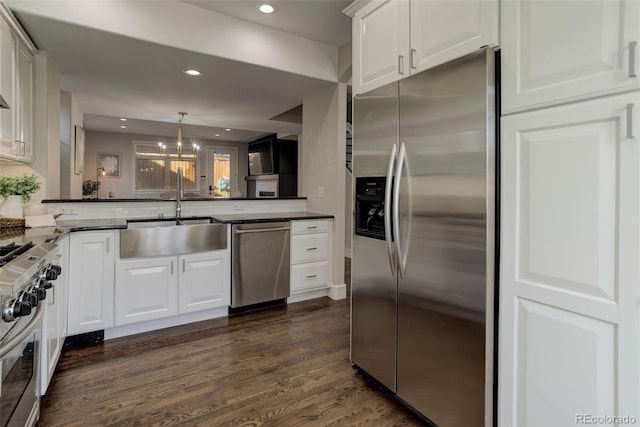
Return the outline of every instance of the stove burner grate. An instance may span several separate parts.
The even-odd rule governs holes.
[[[18,256],[27,251],[35,245],[31,242],[20,245],[18,245],[14,242],[0,247],[0,268]]]

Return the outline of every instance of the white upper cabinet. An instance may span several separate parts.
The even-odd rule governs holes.
[[[503,113],[509,113],[623,91],[639,87],[639,57],[636,42],[640,42],[640,2],[634,0],[545,1],[510,0],[501,2],[502,76],[502,97]]]
[[[16,90],[16,99],[20,101],[16,103],[16,108],[14,112],[15,118],[15,130],[14,137],[18,159],[24,162],[31,162],[33,159],[33,78],[33,56],[25,46],[21,43],[17,41],[16,48],[17,81]]]
[[[409,75],[409,2],[401,0],[385,0],[371,2],[357,12],[353,19],[353,82],[354,94],[368,91],[399,79],[404,75]]]
[[[363,6],[353,14],[353,82],[354,94],[362,93],[468,54],[486,45],[498,45],[498,0],[437,0],[376,0]]]
[[[15,32],[17,23],[10,25],[6,20],[2,5],[0,2],[0,93],[10,108],[0,108],[0,158],[27,163],[33,161],[33,56],[30,50],[23,42],[24,38],[17,36]]]
[[[437,1],[411,0],[410,4],[411,26],[411,38],[410,65],[412,73],[419,72],[460,57],[472,52],[483,46],[494,46],[498,44],[498,1],[453,1],[449,0]]]
[[[16,154],[14,139],[14,124],[13,109],[15,106],[15,49],[14,51],[15,39],[8,25],[0,18],[0,94],[4,99],[10,108],[0,108],[0,156],[5,158],[14,159]]]

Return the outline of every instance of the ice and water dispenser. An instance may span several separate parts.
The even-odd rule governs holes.
[[[384,224],[385,206],[384,207],[385,193],[386,177],[356,177],[355,190],[355,234],[368,237],[385,240],[385,228]]]

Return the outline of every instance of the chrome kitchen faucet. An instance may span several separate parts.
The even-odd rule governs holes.
[[[183,190],[183,169],[180,167],[178,167],[177,172],[177,184],[176,207],[176,220],[180,222],[182,215],[181,199],[184,197]]]

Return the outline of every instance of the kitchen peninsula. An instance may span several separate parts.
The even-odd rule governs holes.
[[[63,234],[58,240],[67,261],[69,293],[69,336],[89,335],[89,339],[109,339],[228,315],[231,290],[231,231],[234,224],[259,222],[290,221],[291,273],[291,292],[286,302],[294,302],[326,296],[336,299],[346,298],[346,285],[331,283],[333,215],[306,212],[306,197],[272,199],[234,199],[230,200],[188,199],[182,202],[182,217],[186,225],[174,225],[176,200],[145,199],[53,200],[42,201],[50,214],[60,214],[56,223]],[[164,246],[157,255],[133,256],[123,255],[121,237],[130,228],[143,224],[160,244],[171,228],[184,237],[192,226],[188,240],[203,240],[203,232],[215,227],[224,227],[223,237],[215,238],[222,243],[211,250],[180,249],[169,254]],[[310,259],[305,243],[312,241],[322,254]],[[189,225],[196,217],[199,225]],[[176,240],[171,236],[165,242]]]

